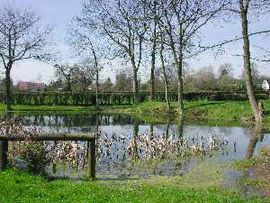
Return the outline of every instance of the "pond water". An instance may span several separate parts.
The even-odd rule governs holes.
[[[76,179],[89,176],[90,173],[101,179],[112,178],[119,179],[149,177],[156,175],[163,176],[171,176],[182,175],[189,171],[195,166],[198,161],[207,160],[211,159],[218,163],[230,162],[255,156],[262,147],[269,146],[270,142],[270,134],[266,133],[259,133],[254,129],[247,127],[234,127],[201,125],[180,123],[178,124],[168,121],[164,123],[157,124],[153,124],[131,118],[130,116],[122,115],[24,115],[15,117],[21,119],[25,127],[30,129],[34,127],[43,132],[52,133],[65,133],[69,134],[84,133],[97,133],[98,135],[94,143],[87,141],[43,141],[32,148],[45,152],[32,155],[25,151],[25,142],[9,141],[9,162],[18,167],[23,168],[27,166],[26,159],[31,159],[33,165],[40,163],[46,175],[51,178],[72,178]],[[231,179],[236,178],[239,174],[230,173]],[[17,154],[24,153],[25,160]],[[38,156],[42,156],[40,162]]]

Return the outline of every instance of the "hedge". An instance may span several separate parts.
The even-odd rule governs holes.
[[[12,104],[27,105],[63,105],[86,106],[91,106],[96,104],[96,98],[95,92],[14,92],[12,95]],[[184,92],[184,99],[189,101],[196,100],[225,101],[223,100],[241,101],[249,99],[246,92],[236,92],[214,91],[206,91],[202,92]],[[133,92],[100,92],[99,97],[100,105],[119,105],[134,104]],[[150,96],[150,92],[139,92],[139,98],[140,102],[146,101]],[[155,101],[165,101],[165,96],[164,92],[155,92]],[[268,92],[257,91],[256,95],[258,99],[265,99],[269,98]],[[177,101],[177,92],[170,92],[169,97],[170,101]],[[2,92],[0,92],[0,102],[5,104],[5,94]]]

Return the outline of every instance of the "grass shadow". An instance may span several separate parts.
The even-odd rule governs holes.
[[[206,103],[196,104],[185,108],[185,110],[186,110],[198,107],[208,106],[219,105],[229,103],[227,102],[210,102]]]

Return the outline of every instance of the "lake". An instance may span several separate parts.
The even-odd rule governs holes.
[[[182,123],[178,124],[168,121],[164,123],[157,124],[149,123],[135,119],[126,115],[66,115],[24,115],[16,116],[16,119],[22,120],[25,127],[30,129],[35,128],[42,132],[51,133],[64,133],[68,134],[85,133],[97,133],[98,135],[92,150],[95,154],[94,168],[96,177],[101,179],[112,178],[121,179],[139,177],[147,178],[155,175],[164,176],[171,176],[182,175],[189,171],[199,162],[206,160],[211,160],[217,163],[228,163],[250,157],[255,156],[262,147],[269,146],[270,142],[270,137],[268,133],[261,133],[259,134],[249,127],[229,126],[214,126],[190,124]],[[79,140],[77,141],[42,141],[39,147],[43,148],[46,161],[43,166],[45,174],[51,178],[71,178],[75,179],[87,177],[91,163],[87,163],[91,160],[89,147],[91,143]],[[20,168],[24,168],[27,164],[22,158],[18,156],[18,148],[24,145],[17,145],[24,142],[10,142],[9,147],[9,152],[14,160],[12,160],[13,164]]]

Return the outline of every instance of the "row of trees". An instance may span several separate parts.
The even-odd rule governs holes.
[[[251,70],[250,37],[254,35],[269,33],[269,30],[263,30],[252,33],[249,30],[249,15],[258,11],[263,15],[269,11],[269,0],[263,0],[168,0],[84,0],[81,16],[75,17],[69,28],[69,37],[68,42],[75,51],[77,56],[83,58],[83,65],[77,65],[73,68],[85,69],[88,74],[82,74],[84,78],[94,77],[96,91],[97,105],[98,103],[99,81],[100,71],[106,61],[120,58],[128,63],[132,70],[133,91],[135,101],[139,99],[139,84],[138,73],[142,66],[150,68],[151,99],[154,99],[157,67],[160,67],[167,95],[171,79],[171,69],[176,73],[179,108],[180,116],[183,116],[184,105],[183,101],[184,81],[184,67],[188,60],[201,53],[233,42],[242,40],[243,46],[243,60],[245,84],[256,122],[262,120],[262,115],[255,97]],[[10,102],[10,72],[14,64],[19,61],[32,58],[37,59],[47,59],[49,51],[45,49],[51,29],[38,27],[40,19],[33,11],[23,10],[12,7],[5,7],[1,9],[0,20],[0,55],[5,71],[7,111],[11,109]],[[242,35],[229,40],[220,39],[221,43],[202,46],[200,31],[206,26],[223,18],[234,18],[241,23]],[[66,78],[71,76],[65,72],[67,65],[59,64],[54,67]]]
[[[194,70],[187,68],[184,69],[183,80],[185,92],[214,91],[245,91],[244,74],[243,72],[240,78],[235,78],[233,74],[232,64],[227,63],[220,65],[220,66],[217,72],[214,71],[214,67],[210,66]],[[89,66],[80,64],[76,65],[55,65],[55,79],[46,86],[45,91],[57,92],[58,91],[72,92],[95,91],[96,87],[95,80],[95,74]],[[129,73],[128,69],[123,69],[112,78],[109,77],[100,81],[99,88],[100,92],[131,92],[133,87],[132,82],[132,74]],[[258,73],[255,64],[252,69],[252,77],[255,89],[262,90],[262,84],[264,80],[268,80],[270,79]],[[155,72],[155,91],[164,92],[165,82],[163,75],[163,70],[159,67]],[[168,91],[177,91],[177,78],[174,69],[166,76],[170,78],[168,87]],[[151,80],[143,82],[140,78],[139,83],[139,91],[149,92],[152,88]],[[5,79],[0,77],[0,90],[2,93],[5,89]],[[11,82],[12,89],[16,92],[16,86]]]
[[[183,68],[186,61],[191,58],[211,48],[219,47],[233,41],[242,40],[243,44],[243,54],[244,74],[246,87],[250,102],[256,121],[262,120],[262,114],[255,97],[251,72],[250,35],[266,33],[270,31],[262,31],[254,33],[249,32],[249,13],[259,11],[263,14],[263,10],[269,8],[269,1],[263,0],[254,1],[250,0],[215,0],[211,1],[205,0],[138,0],[134,1],[130,0],[112,0],[108,1],[98,0],[92,0],[84,3],[82,15],[76,19],[79,25],[77,32],[83,31],[82,39],[90,39],[93,31],[100,36],[105,37],[113,46],[113,53],[127,58],[133,71],[133,89],[135,101],[138,97],[138,72],[144,62],[146,66],[150,60],[151,75],[150,79],[151,83],[151,94],[153,99],[154,91],[155,71],[158,58],[163,71],[166,93],[168,89],[169,80],[167,72],[167,66],[173,66],[177,72],[178,92],[178,96],[180,115],[182,117],[184,108],[183,97],[184,84],[183,77]],[[232,16],[241,23],[242,35],[234,39],[225,41],[217,45],[213,45],[206,47],[201,46],[200,39],[200,31],[209,23],[223,17],[227,18]]]
[[[205,67],[194,70],[189,67],[184,68],[183,76],[184,92],[209,91],[241,91],[245,90],[244,75],[244,71],[239,79],[234,77],[232,65],[229,63],[224,64],[220,65],[217,72],[214,71],[214,67],[212,66]],[[80,65],[72,65],[74,66],[69,65],[55,66],[56,80],[52,82],[48,85],[48,90],[53,91],[61,90],[68,91],[91,91],[95,90],[95,73],[91,71],[91,67]],[[172,68],[168,71],[165,72],[166,78],[164,77],[164,73],[161,67],[157,67],[154,74],[155,75],[154,82],[154,87],[151,79],[143,82],[139,78],[138,85],[140,91],[145,91],[150,92],[154,88],[154,91],[164,91],[164,87],[168,86],[168,91],[177,91],[177,82],[176,71]],[[113,91],[117,92],[124,91],[132,91],[132,76],[127,69],[124,69],[115,75],[115,78],[109,78],[100,81],[100,91],[107,92]],[[252,77],[255,89],[262,90],[262,82],[269,79],[259,73],[254,63],[252,68]],[[165,85],[166,81],[167,78],[167,85]]]

